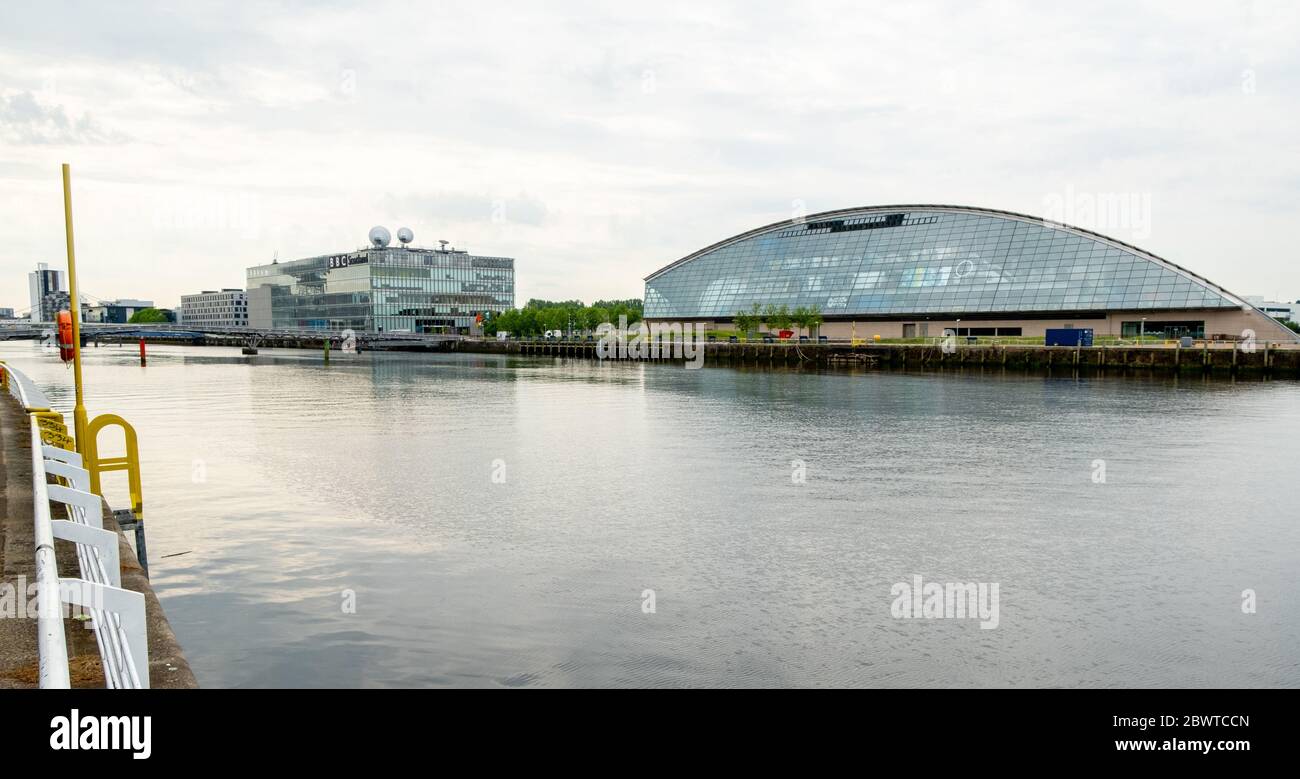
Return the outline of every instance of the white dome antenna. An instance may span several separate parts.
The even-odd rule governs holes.
[[[382,226],[375,226],[369,232],[369,242],[376,248],[384,248],[388,246],[391,240],[391,236],[389,230]]]
[[[413,239],[413,232],[407,227],[398,228],[396,235],[398,240],[404,245],[410,244]]]

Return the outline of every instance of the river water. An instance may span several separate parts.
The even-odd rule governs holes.
[[[276,349],[245,358],[237,349],[151,346],[147,368],[131,346],[85,349],[88,409],[126,416],[139,431],[153,583],[202,686],[309,686],[1300,686],[1300,383],[1158,378],[1079,378],[987,373],[810,373],[470,355],[338,354]],[[921,582],[997,585],[996,620],[901,617],[896,588]],[[39,345],[0,343],[0,355],[36,380],[62,411],[72,405],[71,372]],[[124,482],[108,482],[112,501],[126,506]]]

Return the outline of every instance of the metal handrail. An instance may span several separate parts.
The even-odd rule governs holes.
[[[38,409],[48,410],[50,408],[48,399],[40,389],[27,376],[5,364],[2,369],[8,374],[7,381],[11,395],[16,398],[25,410]]]
[[[35,417],[30,417],[31,431],[35,536],[35,565],[37,582],[39,683],[41,688],[70,688],[70,679],[54,540],[44,468],[40,430]]]
[[[50,409],[48,398],[28,377],[6,364],[0,367],[9,390],[28,414],[31,434],[37,596],[39,683],[42,688],[69,688],[70,682],[62,603],[76,604],[88,611],[96,637],[107,687],[114,689],[149,687],[147,638],[144,595],[121,588],[117,533],[102,528],[103,497],[90,492],[90,477],[77,453],[45,444],[47,439],[67,441],[66,429]],[[59,578],[54,539],[74,541],[82,578]],[[64,504],[67,520],[53,520],[50,509],[51,501]],[[49,474],[65,483],[49,483]]]

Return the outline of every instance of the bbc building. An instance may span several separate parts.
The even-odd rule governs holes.
[[[1134,337],[1140,333],[1233,339],[1253,336],[1259,340],[1296,341],[1297,335],[1240,297],[1186,269],[1129,244],[1090,231],[1011,212],[946,205],[911,205],[845,209],[771,224],[722,240],[656,271],[645,279],[645,318],[652,322],[704,322],[716,329],[730,329],[734,315],[753,306],[817,307],[825,320],[819,334],[833,338],[901,338],[938,336],[951,329],[959,335],[1043,337],[1047,328],[1091,328],[1097,336]]]
[[[404,228],[397,233],[401,246],[390,247],[388,230],[378,227],[371,231],[371,246],[360,250],[250,267],[247,271],[249,325],[256,328],[329,330],[334,331],[470,334],[477,331],[480,317],[514,308],[514,258],[475,255],[445,246],[435,249],[410,246],[413,235]]]

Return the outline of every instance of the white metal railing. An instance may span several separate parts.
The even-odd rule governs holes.
[[[50,409],[48,400],[29,378],[5,364],[10,392],[29,414],[32,456],[38,620],[39,681],[41,688],[69,688],[70,680],[63,616],[63,603],[81,607],[90,618],[89,626],[95,631],[107,688],[145,688],[149,687],[147,636],[144,595],[121,587],[118,534],[103,528],[103,498],[90,492],[90,478],[78,453],[45,444],[39,414]],[[59,578],[54,545],[55,538],[75,543],[81,578]],[[52,519],[51,501],[63,505],[67,519]],[[64,483],[49,483],[47,476],[54,476]]]
[[[185,334],[202,333],[217,335],[318,338],[329,336],[338,339],[344,331],[318,328],[278,328],[243,326],[207,325],[196,323],[139,323],[135,324],[82,322],[81,327],[84,334],[90,336],[120,333],[132,334],[136,331]],[[438,340],[464,340],[471,337],[452,334],[399,331],[372,332],[362,330],[355,332],[358,338],[419,341]],[[0,335],[11,337],[30,337],[44,333],[54,336],[54,325],[50,323],[33,323],[22,321],[0,322]]]

